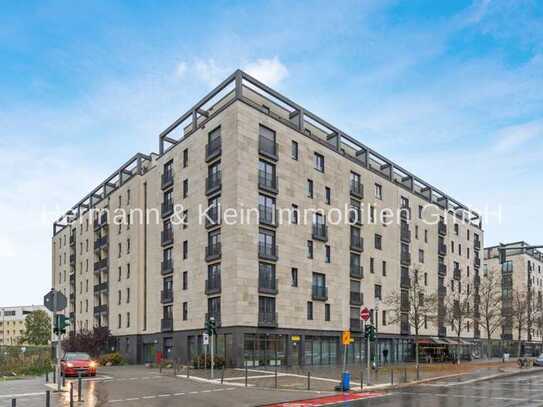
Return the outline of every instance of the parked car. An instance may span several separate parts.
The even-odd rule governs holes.
[[[90,356],[86,353],[78,352],[66,352],[61,360],[61,374],[64,376],[77,376],[80,374],[83,376],[96,376],[97,362],[93,361]]]
[[[543,365],[543,354],[541,354],[533,361],[535,362],[533,362],[535,366],[539,366],[542,367]]]

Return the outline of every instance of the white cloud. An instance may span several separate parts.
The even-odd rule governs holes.
[[[176,70],[176,74],[178,78],[180,78],[184,77],[188,67],[186,62],[181,62],[177,65]]]
[[[193,66],[193,70],[198,77],[209,85],[216,86],[230,74],[235,69],[224,66],[219,66],[212,57],[211,59],[205,60],[196,60]]]
[[[497,140],[494,148],[496,152],[504,153],[521,146],[526,143],[538,137],[543,137],[543,121],[541,120],[534,121],[517,125],[508,126],[499,130],[496,137]]]
[[[257,79],[270,86],[275,86],[288,76],[288,71],[285,65],[283,65],[277,56],[270,59],[259,59],[244,66],[244,69],[248,74],[253,76]]]

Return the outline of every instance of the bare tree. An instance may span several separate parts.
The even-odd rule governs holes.
[[[459,343],[463,330],[467,329],[473,318],[473,291],[469,289],[469,284],[462,288],[462,284],[460,280],[451,280],[451,289],[446,298],[445,305],[445,311],[446,319],[453,332],[456,334]],[[458,345],[457,354],[457,363],[460,364],[460,345]]]
[[[487,357],[490,357],[491,341],[492,335],[501,327],[503,322],[502,309],[502,295],[498,277],[500,274],[492,270],[484,273],[479,286],[479,302],[480,322],[486,333],[487,339]]]
[[[518,356],[521,357],[522,341],[522,333],[526,331],[528,327],[529,312],[528,311],[529,306],[528,293],[524,290],[514,289],[512,295],[512,318],[514,327],[517,331],[518,337]]]
[[[415,354],[417,375],[419,370],[419,354],[418,339],[421,331],[429,321],[434,321],[437,317],[437,295],[433,293],[429,293],[428,287],[424,284],[424,276],[419,266],[413,266],[409,271],[407,276],[402,275],[402,284],[405,288],[399,291],[392,292],[384,301],[391,313],[391,323],[399,323],[414,331],[415,341]]]

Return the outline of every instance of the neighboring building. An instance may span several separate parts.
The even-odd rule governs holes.
[[[44,306],[38,305],[33,305],[29,306],[0,307],[0,345],[19,345],[21,338],[24,334],[25,328],[25,322],[26,316],[32,312],[39,310],[45,311],[50,314],[48,310]]]
[[[542,273],[543,263],[543,253],[533,249],[527,249],[530,245],[525,242],[521,241],[506,244],[506,261],[502,266],[499,256],[499,246],[485,248],[484,255],[484,273],[498,273],[500,277],[496,280],[501,284],[502,300],[502,312],[504,319],[502,327],[495,335],[496,339],[500,339],[503,343],[504,348],[509,348],[515,352],[519,339],[523,341],[522,346],[526,353],[539,353],[542,348],[542,337],[543,323],[542,319],[543,305],[543,277]],[[521,299],[527,302],[527,310],[524,325],[519,332],[518,325],[514,316],[515,308],[514,297],[518,293]]]
[[[349,328],[354,334],[354,343],[349,346],[349,361],[363,359],[363,335],[358,315],[361,304],[374,310],[376,302],[404,289],[409,267],[418,266],[429,290],[440,293],[439,318],[435,325],[429,322],[423,333],[429,338],[448,335],[443,306],[448,288],[474,286],[474,279],[478,274],[483,233],[479,216],[463,205],[241,71],[237,71],[161,134],[158,154],[137,154],[54,224],[52,285],[68,295],[75,329],[90,329],[97,325],[108,326],[116,338],[117,348],[132,361],[151,361],[156,350],[185,361],[202,351],[202,332],[206,317],[213,316],[219,323],[217,350],[232,365],[331,364],[341,361],[340,332]],[[392,324],[383,303],[373,318],[379,329],[379,355],[387,348],[390,361],[400,361],[413,357],[413,339],[406,324]],[[362,219],[336,225],[331,214],[314,214],[304,223],[305,210],[316,208],[363,208]],[[255,208],[259,215],[259,222],[231,222],[224,210]],[[467,326],[462,336],[468,340],[479,336],[477,322]],[[277,222],[278,211],[287,208],[291,215],[289,222]],[[120,222],[120,209],[135,210],[128,222]],[[211,207],[210,218],[201,223],[200,208]],[[386,207],[394,212],[385,219],[376,217]]]

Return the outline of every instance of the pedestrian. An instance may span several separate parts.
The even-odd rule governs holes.
[[[382,354],[383,352],[383,359],[385,364],[389,363],[388,362],[388,351],[389,353],[388,349],[384,348],[386,349],[383,349]]]

